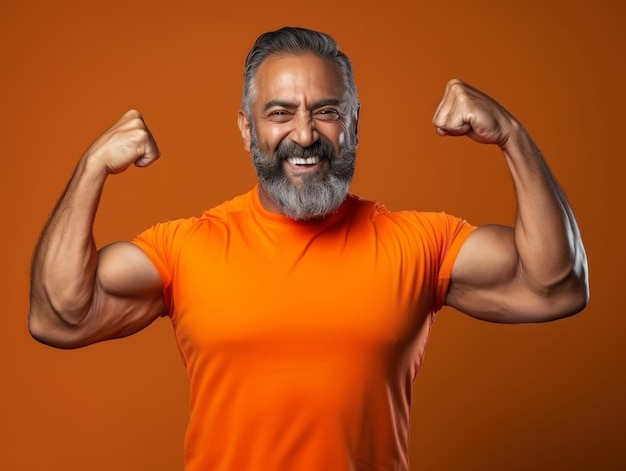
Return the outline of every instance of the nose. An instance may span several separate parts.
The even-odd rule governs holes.
[[[299,114],[294,117],[293,122],[293,128],[290,136],[291,140],[303,147],[309,147],[319,139],[319,134],[315,127],[315,120],[307,113]]]

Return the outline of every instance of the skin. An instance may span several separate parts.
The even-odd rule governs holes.
[[[35,251],[31,273],[31,299],[29,317],[29,329],[34,338],[49,345],[61,348],[76,348],[104,340],[128,336],[144,328],[165,311],[162,295],[162,283],[156,269],[140,249],[128,242],[117,242],[97,251],[93,239],[92,228],[100,196],[107,176],[123,172],[132,164],[141,167],[149,165],[160,156],[158,149],[139,111],[129,111],[94,142],[81,158],[71,179],[45,227]]]
[[[454,264],[446,304],[481,320],[505,323],[542,322],[558,319],[577,313],[585,307],[588,301],[587,263],[585,251],[573,213],[561,190],[551,174],[543,157],[519,122],[497,102],[478,90],[459,80],[450,80],[432,121],[440,136],[466,136],[479,143],[500,146],[512,177],[517,200],[517,216],[514,228],[492,225],[480,227],[465,242]]]
[[[518,217],[514,228],[493,225],[480,227],[470,236],[460,251],[453,269],[447,304],[477,318],[497,322],[543,322],[570,315],[584,308],[588,296],[585,253],[572,211],[548,170],[543,158],[522,126],[500,105],[485,94],[458,80],[451,80],[432,121],[440,136],[466,136],[480,143],[500,146],[511,173],[518,201]],[[133,164],[142,167],[152,164],[159,156],[158,148],[140,113],[130,110],[100,136],[82,156],[70,181],[43,231],[33,259],[29,321],[30,332],[39,341],[60,348],[74,348],[109,339],[130,335],[144,328],[165,312],[161,281],[157,271],[145,254],[131,243],[118,242],[97,250],[93,241],[92,228],[103,186],[109,175],[121,173]],[[341,139],[347,128],[340,111],[344,88],[338,68],[331,62],[308,54],[299,56],[270,56],[259,68],[257,79],[258,94],[253,107],[252,117],[261,147],[271,153],[284,138],[308,147],[322,135],[330,141],[341,159]],[[326,172],[328,163],[322,161],[314,166],[304,167],[284,163],[285,174],[297,184],[305,172]],[[250,122],[243,112],[239,112],[238,123],[246,150],[250,150]],[[261,191],[261,201],[266,210],[281,213],[273,201]]]

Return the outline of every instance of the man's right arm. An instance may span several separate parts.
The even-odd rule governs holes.
[[[79,161],[73,175],[42,233],[34,254],[31,271],[31,289],[29,319],[29,329],[33,337],[46,344],[61,348],[76,348],[104,340],[126,336],[141,330],[165,311],[162,293],[162,283],[155,267],[141,250],[131,243],[118,242],[98,251],[94,242],[92,228],[103,186],[108,175],[123,172],[132,164],[141,167],[149,165],[159,157],[159,151],[140,113],[130,110],[94,142]]]

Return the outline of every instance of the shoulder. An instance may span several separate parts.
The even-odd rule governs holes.
[[[199,220],[204,221],[214,221],[227,220],[234,215],[249,211],[253,203],[254,194],[252,193],[256,190],[252,190],[248,192],[234,197],[208,210],[203,212]]]
[[[249,194],[247,193],[235,197],[203,212],[198,216],[185,217],[165,221],[157,223],[148,228],[135,238],[134,242],[153,242],[157,240],[166,241],[173,243],[182,243],[191,236],[201,234],[205,236],[207,232],[220,232],[228,227],[230,221],[234,214],[242,213],[249,206]]]
[[[449,232],[456,232],[465,228],[474,228],[465,219],[449,214],[445,212],[409,210],[390,210],[382,203],[369,200],[351,194],[350,197],[353,201],[352,206],[356,212],[367,214],[374,224],[382,226],[387,226],[410,229],[410,230],[428,233]]]
[[[476,227],[462,218],[444,212],[409,210],[399,210],[391,211],[384,204],[364,199],[351,194],[352,202],[351,206],[353,214],[360,214],[362,219],[367,219],[375,231],[379,240],[393,240],[412,245],[428,246],[434,249],[445,251],[453,245],[461,245],[473,231]]]

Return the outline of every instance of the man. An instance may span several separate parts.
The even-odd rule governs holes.
[[[96,251],[91,229],[106,176],[123,172],[131,165],[147,166],[160,156],[157,146],[138,111],[129,111],[87,149],[41,236],[33,261],[29,327],[34,338],[59,348],[74,348],[135,333],[166,313],[170,316],[191,382],[191,415],[186,440],[186,470],[366,470],[407,470],[412,383],[418,372],[435,312],[446,304],[479,319],[497,322],[543,322],[574,314],[586,305],[588,295],[585,253],[573,213],[531,139],[516,119],[491,98],[459,80],[450,81],[432,122],[440,135],[466,136],[481,143],[499,146],[510,169],[518,201],[515,228],[492,225],[475,228],[463,220],[442,213],[396,212],[348,193],[356,156],[359,104],[350,61],[326,34],[298,28],[286,28],[260,36],[246,59],[242,105],[238,121],[246,150],[250,152],[258,175],[258,187],[197,217],[158,224],[130,242],[118,242]]]

